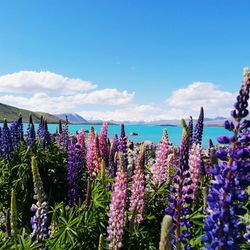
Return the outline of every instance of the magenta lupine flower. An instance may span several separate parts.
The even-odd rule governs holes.
[[[166,129],[164,129],[162,139],[158,145],[157,144],[156,155],[156,161],[152,168],[152,180],[155,186],[159,187],[162,183],[166,181],[166,167],[167,159],[169,152],[169,142],[168,135]]]
[[[117,174],[113,188],[111,203],[109,212],[108,214],[109,218],[107,230],[109,243],[109,249],[112,250],[116,250],[122,248],[123,244],[123,240],[125,224],[125,213],[127,194],[127,185],[128,179],[126,170],[124,164],[124,157],[122,153],[121,152],[119,156],[120,156],[118,169]]]
[[[145,206],[144,200],[145,182],[144,172],[145,154],[145,149],[143,146],[141,149],[140,157],[138,162],[135,166],[134,173],[132,179],[132,186],[131,191],[130,204],[129,211],[132,212],[132,216],[128,217],[130,221],[134,216],[134,222],[138,224],[140,224],[143,219],[144,206]]]
[[[199,144],[193,144],[189,152],[189,167],[190,177],[192,181],[192,183],[190,187],[193,191],[194,192],[190,195],[193,199],[194,201],[198,187],[199,181],[201,162],[201,149]]]
[[[109,149],[107,137],[108,137],[108,125],[107,123],[103,123],[102,126],[100,135],[99,146],[101,159],[104,160],[105,164],[105,166],[108,166],[109,156]]]

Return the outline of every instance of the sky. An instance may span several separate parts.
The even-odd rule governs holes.
[[[54,113],[76,112],[87,119],[144,121],[178,119],[191,115],[197,117],[200,107],[204,107],[206,117],[228,116],[241,83],[243,68],[250,65],[250,45],[249,18],[250,0],[203,0],[176,1],[160,0],[76,0],[72,1],[60,0],[2,0],[0,4],[0,102],[35,111]]]

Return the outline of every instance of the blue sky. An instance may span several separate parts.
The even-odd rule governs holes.
[[[68,1],[57,0],[15,1],[10,0],[0,2],[0,94],[3,102],[21,107],[52,112],[77,112],[89,118],[144,120],[170,119],[191,114],[196,116],[200,105],[204,105],[208,116],[222,115],[229,111],[241,80],[243,66],[250,66],[250,35],[248,31],[250,2],[242,0],[172,1],[135,0],[113,1],[80,0]],[[74,91],[68,86],[73,84],[82,88]],[[72,80],[76,78],[82,80],[81,84]],[[86,81],[93,85],[86,88]],[[51,87],[42,88],[47,84],[51,84]],[[24,86],[25,91],[21,91],[22,83]]]

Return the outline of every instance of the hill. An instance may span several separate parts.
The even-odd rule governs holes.
[[[1,103],[0,104],[0,122],[3,122],[6,118],[8,122],[12,122],[18,118],[20,113],[21,113],[23,118],[23,122],[28,122],[30,113],[32,113],[33,121],[35,123],[39,123],[41,115],[45,116],[46,120],[47,118],[48,123],[58,123],[59,119],[56,117],[50,114],[41,112],[34,112],[27,110],[18,108],[8,105]]]
[[[69,123],[88,123],[88,121],[81,116],[76,113],[63,113],[61,114],[53,114],[53,115],[62,120],[65,120],[66,119],[66,115],[67,116]]]

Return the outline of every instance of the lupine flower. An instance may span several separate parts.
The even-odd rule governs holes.
[[[172,216],[173,220],[172,246],[173,245],[179,250],[182,246],[186,249],[191,249],[190,245],[188,242],[191,237],[190,229],[192,225],[187,217],[191,212],[191,207],[192,199],[191,197],[192,191],[190,187],[192,183],[190,177],[188,161],[189,153],[189,139],[188,128],[184,120],[182,120],[183,128],[183,133],[182,142],[180,150],[180,163],[177,169],[176,175],[173,179],[174,185],[170,190],[169,199],[169,205],[166,209],[166,213]]]
[[[174,166],[175,166],[174,161],[175,156],[174,153],[170,153],[172,154],[168,154],[166,164],[166,181],[169,186],[171,183],[171,171]]]
[[[246,228],[247,231],[244,235],[245,239],[246,239],[248,244],[250,244],[250,223]]]
[[[192,183],[190,187],[193,191],[192,195],[191,196],[193,200],[195,199],[198,188],[199,182],[200,173],[201,163],[201,149],[199,144],[193,144],[191,149],[189,153],[189,164],[190,178],[192,179]]]
[[[61,149],[66,150],[67,152],[69,145],[69,140],[68,129],[68,125],[67,121],[62,127],[62,123],[60,119],[59,122],[59,133],[56,138],[56,140]]]
[[[240,245],[245,241],[244,234],[246,228],[244,224],[242,223],[241,218],[247,211],[242,207],[248,201],[248,196],[246,189],[250,184],[250,162],[249,164],[250,154],[249,150],[250,142],[250,137],[248,129],[250,123],[241,120],[249,114],[247,109],[249,96],[250,80],[250,73],[248,69],[244,75],[244,80],[235,104],[235,108],[230,115],[237,121],[235,125],[225,123],[225,127],[229,130],[233,130],[233,137],[229,137],[223,136],[219,138],[220,143],[225,143],[230,145],[229,150],[221,149],[217,156],[220,161],[212,170],[211,173],[213,177],[207,197],[207,211],[208,215],[205,221],[204,229],[206,233],[202,239],[205,244],[205,249],[216,249],[220,250],[225,249],[240,249]]]
[[[201,146],[203,132],[204,122],[204,111],[203,107],[201,107],[199,116],[195,126],[195,128],[193,136],[193,143],[198,144],[200,144]]]
[[[102,126],[100,135],[99,146],[101,159],[104,160],[106,166],[108,166],[109,158],[108,160],[109,154],[109,150],[107,138],[108,134],[108,125],[107,123],[103,123]]]
[[[189,138],[190,138],[189,141],[189,146],[191,149],[193,142],[193,121],[192,116],[190,116],[189,125],[188,123]]]
[[[14,121],[10,126],[10,131],[12,143],[13,148],[15,148],[19,146],[23,140],[23,129],[22,116],[20,115],[18,119],[19,120]]]
[[[109,159],[108,172],[110,176],[114,177],[116,176],[117,168],[117,159],[116,161],[115,157],[118,151],[118,146],[119,144],[118,137],[119,136],[115,135],[113,142],[110,148]]]
[[[85,160],[86,156],[86,147],[85,140],[84,131],[82,128],[79,132],[78,130],[77,137],[77,145],[79,145],[82,153],[83,160]]]
[[[31,211],[35,213],[35,214],[31,219],[32,231],[33,229],[31,236],[36,238],[36,240],[41,241],[42,241],[48,238],[48,219],[47,215],[48,211],[46,199],[46,195],[45,195],[43,187],[43,183],[40,176],[36,158],[32,156],[32,170],[34,189],[34,199],[37,200],[36,204],[32,204]]]
[[[32,115],[30,115],[29,121],[29,125],[27,131],[27,144],[33,151],[35,148],[35,139],[36,137],[35,130],[33,122]]]
[[[109,218],[107,230],[108,235],[109,247],[110,250],[116,250],[122,248],[123,244],[123,240],[125,224],[125,213],[127,194],[127,173],[126,169],[124,165],[124,158],[122,154],[123,153],[120,153],[119,158],[119,164],[116,178],[115,179],[115,183],[113,187],[111,203],[109,212],[108,213]]]
[[[5,159],[10,158],[11,154],[11,153],[13,150],[12,139],[9,128],[7,122],[6,118],[4,122],[3,129],[1,131],[1,154],[3,159]]]
[[[144,206],[145,200],[144,202],[145,182],[144,172],[145,154],[145,149],[142,145],[139,159],[140,160],[136,163],[133,176],[132,177],[132,186],[131,191],[130,204],[129,211],[132,212],[132,216],[129,217],[129,220],[135,219],[134,220],[135,223],[140,224],[143,219]]]
[[[42,148],[45,148],[49,146],[51,142],[51,136],[49,131],[48,130],[47,120],[42,116],[41,117],[41,121],[39,125],[39,127],[37,133],[37,134],[40,139]]]
[[[123,153],[124,157],[124,161],[125,167],[127,170],[128,164],[128,156],[127,141],[128,139],[125,133],[125,128],[124,124],[121,124],[121,135],[119,140],[119,144],[118,148],[119,152]]]
[[[17,234],[17,216],[16,199],[16,195],[14,190],[12,190],[11,195],[11,218],[10,216],[11,227],[13,234],[14,238],[16,238]]]
[[[95,134],[94,129],[95,128],[91,127],[90,132],[88,136],[87,155],[86,159],[87,158],[86,162],[87,164],[87,168],[89,175],[93,178],[99,170],[100,166],[100,160],[99,145],[97,142],[98,139]],[[97,147],[98,144],[98,149]]]
[[[82,150],[79,144],[76,144],[72,142],[69,147],[68,154],[68,174],[67,178],[68,188],[68,202],[70,206],[74,206],[73,205],[78,203],[81,195],[81,181],[83,165],[83,159]]]
[[[163,132],[162,140],[161,141],[158,145],[156,149],[156,161],[152,168],[152,181],[156,187],[160,187],[160,185],[166,181],[167,159],[169,152],[170,147],[169,142],[169,141],[166,129],[164,129]]]
[[[168,250],[172,249],[171,244],[171,237],[172,221],[172,217],[168,215],[165,215],[161,224],[161,235],[160,239],[159,250]]]

